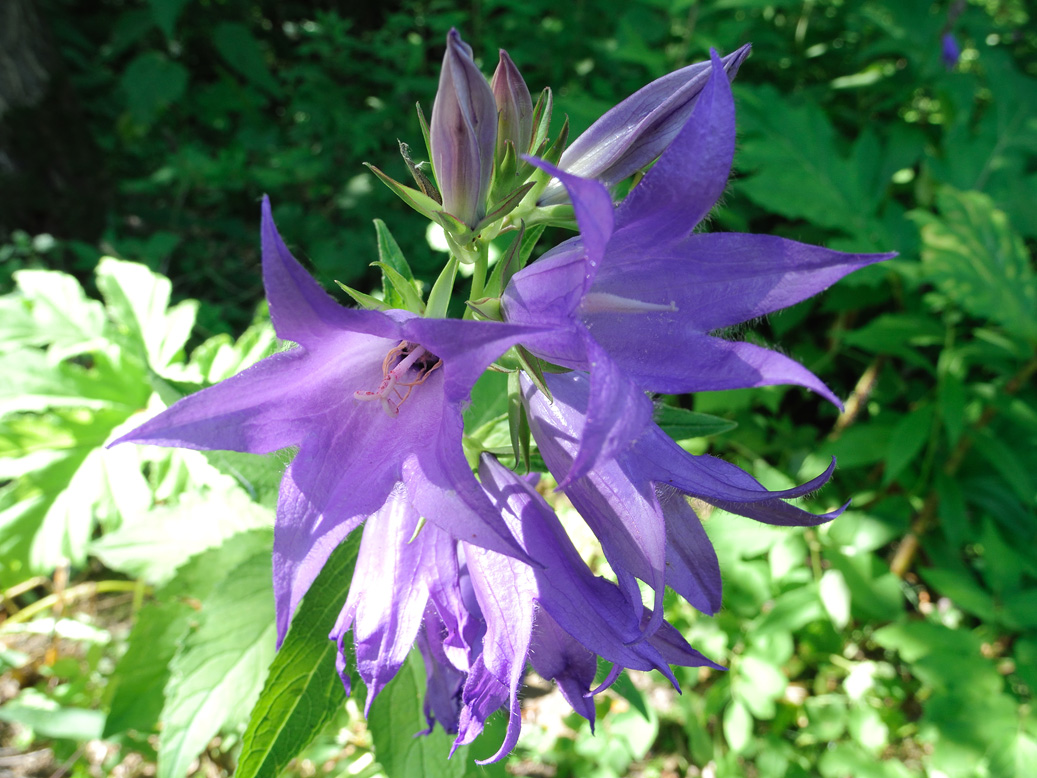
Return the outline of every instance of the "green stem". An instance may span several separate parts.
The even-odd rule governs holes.
[[[88,582],[67,589],[62,593],[51,594],[27,606],[5,620],[4,626],[27,622],[39,613],[56,605],[60,600],[67,603],[73,600],[109,592],[135,591],[140,584],[136,581],[132,581],[110,580],[112,581]]]
[[[478,253],[475,260],[471,284],[471,291],[469,297],[469,301],[473,301],[481,299],[484,295],[488,264],[489,244],[480,240],[478,243]],[[474,312],[470,308],[464,312],[464,318],[471,318]]]

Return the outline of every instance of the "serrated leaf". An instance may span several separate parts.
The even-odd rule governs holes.
[[[348,594],[359,543],[358,531],[335,550],[300,604],[284,642],[270,668],[270,672],[243,737],[243,745],[236,774],[237,778],[276,778],[291,759],[295,758],[333,717],[344,703],[345,693],[336,669],[337,644],[328,638]]]
[[[132,729],[146,734],[155,728],[164,703],[164,691],[170,679],[170,664],[188,631],[192,619],[198,618],[200,605],[227,576],[229,572],[251,557],[269,553],[273,538],[269,531],[258,530],[234,536],[220,546],[196,555],[179,569],[175,578],[156,593],[154,600],[143,605],[129,636],[127,650],[116,667],[110,683],[114,689],[104,735],[108,737]]]
[[[193,328],[198,302],[191,299],[169,308],[171,285],[166,277],[153,272],[144,265],[104,257],[99,264],[96,273],[97,284],[119,331],[129,344],[137,348],[142,358],[156,371],[161,372],[180,354]]]
[[[656,423],[675,440],[680,441],[698,437],[703,437],[720,434],[734,429],[738,426],[736,422],[709,414],[691,411],[671,405],[657,404],[652,415]]]
[[[1022,237],[1013,231],[1004,212],[996,209],[990,197],[978,192],[960,192],[946,187],[937,194],[938,216],[916,210],[910,215],[920,224],[923,244],[922,257],[927,277],[936,284],[945,297],[971,315],[996,322],[1018,337],[1037,343],[1037,279]]]
[[[163,728],[159,736],[158,778],[179,778],[187,773],[188,766],[223,727],[234,723],[255,704],[275,651],[276,630],[274,618],[270,552],[263,551],[235,567],[205,601],[199,614],[200,626],[187,639],[170,664],[171,677],[166,689],[166,700],[162,713]]]
[[[273,511],[255,504],[246,493],[228,479],[225,488],[184,492],[175,504],[155,506],[147,514],[113,532],[109,532],[91,544],[90,551],[110,568],[154,584],[166,583],[187,559],[208,548],[220,545],[225,540],[241,532],[273,525]]]
[[[87,297],[79,283],[73,276],[56,271],[22,270],[13,274],[19,291],[0,299],[0,353],[27,346],[47,346],[50,359],[55,362],[83,353],[101,345],[105,321],[104,309],[100,302]]]

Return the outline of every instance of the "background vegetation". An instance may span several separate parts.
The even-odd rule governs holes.
[[[445,775],[667,776],[1002,777],[1037,775],[1037,389],[1037,277],[1037,29],[1023,0],[938,3],[890,0],[632,0],[613,2],[387,0],[368,4],[258,0],[9,0],[46,76],[0,103],[0,507],[0,775],[221,775],[367,775],[410,776],[421,763]],[[374,285],[375,216],[386,221],[417,273],[430,277],[443,258],[426,240],[425,224],[360,166],[366,160],[403,179],[397,139],[422,147],[412,105],[431,107],[445,32],[457,25],[490,74],[505,46],[535,92],[548,84],[578,132],[622,96],[669,70],[751,41],[755,48],[736,81],[740,141],[733,182],[712,229],[773,233],[849,251],[899,251],[898,259],[856,274],[821,296],[759,323],[744,335],[777,345],[812,368],[849,401],[842,416],[801,391],[778,388],[702,394],[672,401],[738,424],[682,444],[738,462],[774,488],[814,475],[832,453],[840,463],[832,484],[808,504],[817,510],[854,499],[843,518],[815,530],[776,530],[715,511],[705,521],[725,573],[724,609],[711,620],[673,599],[667,613],[700,649],[731,668],[726,674],[681,671],[682,697],[643,675],[598,698],[597,735],[531,679],[523,740],[506,767],[476,768],[465,751],[444,763],[448,738],[409,739],[420,727],[421,660],[407,666],[364,722],[329,668],[326,620],[344,599],[353,548],[345,545],[303,605],[310,634],[297,629],[274,661],[269,529],[282,463],[243,456],[103,446],[139,412],[232,374],[273,348],[258,271],[258,199],[269,193],[283,233],[329,289],[334,279],[362,288]],[[946,61],[942,37],[951,32],[962,50],[958,62]],[[315,670],[306,680],[291,676],[289,660]],[[261,730],[270,721],[288,722],[277,737]]]

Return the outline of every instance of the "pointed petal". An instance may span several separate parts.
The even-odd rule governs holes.
[[[291,254],[278,232],[273,220],[269,198],[264,197],[262,205],[262,228],[263,278],[273,324],[279,337],[313,349],[321,345],[331,330],[346,329],[393,338],[395,333],[395,326],[390,318],[379,312],[346,309],[337,303],[310,275]]]
[[[711,49],[712,70],[689,118],[677,136],[653,167],[620,205],[616,213],[616,229],[630,233],[634,231],[645,241],[668,241],[685,237],[706,216],[726,187],[734,151],[735,135],[734,105],[729,82],[720,59]]]
[[[298,422],[316,409],[314,401],[307,391],[316,371],[323,367],[301,348],[272,355],[227,380],[181,399],[169,408],[109,445],[128,442],[203,450],[225,450],[255,453],[267,453],[298,443],[303,434]]]
[[[590,373],[590,391],[580,438],[580,444],[571,468],[558,485],[563,489],[574,480],[587,474],[592,467],[615,456],[631,444],[640,435],[651,420],[652,410],[651,402],[644,393],[592,338],[587,336],[586,343]]]
[[[711,616],[720,609],[722,598],[722,582],[718,560],[710,539],[706,534],[698,517],[683,495],[673,489],[662,488],[658,495],[666,526],[667,547],[666,554],[666,584],[699,610]]]
[[[848,254],[772,236],[725,233],[692,234],[680,242],[663,247],[639,248],[611,254],[608,264],[596,278],[594,292],[619,297],[636,297],[638,301],[658,306],[661,312],[645,311],[638,320],[638,330],[666,331],[676,337],[683,331],[707,332],[740,323],[788,307],[822,291],[849,273],[873,263],[890,258],[895,254]],[[597,323],[598,318],[584,317]]]
[[[586,255],[584,291],[589,288],[605,254],[605,249],[612,235],[614,227],[614,211],[611,198],[607,190],[600,182],[567,173],[545,161],[531,157],[524,157],[527,161],[551,174],[562,182],[566,188],[572,201]]]
[[[457,734],[461,708],[461,696],[466,674],[452,666],[443,649],[442,642],[444,627],[434,612],[427,612],[425,618],[425,628],[419,632],[417,644],[423,658],[426,670],[426,693],[423,705],[423,711],[426,717],[427,729],[417,734],[430,734],[437,720],[448,734]]]
[[[606,328],[593,322],[591,331],[613,359],[638,385],[647,390],[671,394],[788,384],[801,386],[820,394],[841,409],[842,403],[817,376],[795,361],[777,352],[745,342],[734,342],[693,332],[687,332],[672,338],[671,333],[635,330],[636,319],[616,315]]]
[[[555,681],[560,691],[573,710],[591,723],[592,731],[595,719],[594,702],[590,695],[597,668],[596,656],[562,629],[546,610],[537,610],[529,656],[532,666],[541,677]]]

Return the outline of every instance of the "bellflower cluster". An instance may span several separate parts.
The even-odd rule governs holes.
[[[491,82],[485,78],[456,30],[450,32],[430,125],[418,110],[432,167],[414,161],[401,143],[416,189],[371,170],[409,204],[444,228],[452,255],[426,296],[402,258],[382,263],[386,292],[382,298],[344,287],[361,308],[340,306],[293,258],[275,227],[269,200],[262,207],[262,276],[276,333],[295,346],[180,401],[119,441],[269,454],[293,446],[297,451],[280,484],[272,565],[279,644],[299,603],[338,544],[355,531],[361,539],[350,591],[333,630],[342,682],[350,689],[345,644],[351,635],[369,706],[417,645],[426,663],[426,721],[456,735],[455,747],[472,742],[493,712],[504,708],[509,727],[494,761],[512,750],[520,733],[519,691],[528,664],[557,687],[575,711],[594,723],[593,697],[625,669],[658,670],[676,686],[671,665],[716,667],[667,622],[661,605],[667,586],[709,615],[721,607],[721,581],[717,558],[688,497],[764,523],[806,527],[833,519],[842,509],[816,516],[786,502],[823,486],[835,465],[793,490],[769,491],[742,469],[713,457],[690,455],[653,422],[651,392],[673,393],[795,383],[839,403],[817,376],[778,352],[716,336],[718,331],[798,302],[885,255],[845,254],[769,236],[707,233],[696,231],[727,185],[734,148],[734,107],[729,83],[748,54],[748,46],[664,76],[618,104],[569,146],[566,126],[550,138],[551,90],[534,102],[516,66],[504,51]],[[511,454],[485,447],[465,431],[463,413],[476,380],[488,369],[508,373]],[[600,542],[616,581],[598,577],[581,559],[533,474],[517,475],[532,446]],[[525,268],[532,246],[547,224],[580,231]],[[463,319],[446,317],[461,262],[474,266]],[[511,247],[490,275],[489,242],[513,232]],[[613,203],[614,185],[654,164],[623,201]],[[594,684],[600,661],[612,664],[603,682]],[[641,598],[641,582],[655,594],[649,605]]]

